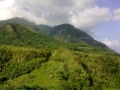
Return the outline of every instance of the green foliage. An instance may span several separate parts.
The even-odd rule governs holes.
[[[0,83],[0,90],[55,90],[115,90],[120,89],[120,56],[114,52],[109,50],[108,48],[101,48],[96,46],[96,47],[89,45],[82,41],[80,43],[65,43],[52,39],[51,38],[36,32],[31,28],[24,25],[16,24],[12,23],[14,24],[7,24],[0,28]],[[62,27],[56,27],[58,32],[53,32],[50,34],[61,40],[63,39],[67,42],[72,40],[76,42],[80,40],[74,36],[79,35],[78,33],[77,35],[78,30],[74,33],[73,31],[74,27],[72,26],[67,25],[62,25]],[[98,44],[102,47],[104,47],[104,45],[102,44]],[[45,28],[47,26],[43,26],[41,29]],[[49,30],[50,26],[46,28]],[[86,35],[87,34],[83,34],[83,36]],[[86,42],[90,43],[91,41],[90,42],[86,41]],[[71,35],[68,33],[72,33]],[[97,44],[99,43],[95,43],[95,45]],[[69,29],[70,31],[66,30]],[[63,35],[63,37],[60,36]],[[65,29],[62,28],[67,28]],[[80,32],[83,33],[85,32]],[[57,33],[58,35],[55,34]],[[72,38],[73,35],[74,37]]]
[[[20,86],[22,87],[14,88],[1,88],[1,90],[47,90],[47,89],[36,86],[32,87],[26,86]]]
[[[29,73],[37,68],[39,68],[42,63],[46,62],[49,58],[51,54],[50,52],[46,51],[30,49],[26,50],[23,48],[10,47],[9,49],[4,49],[7,47],[5,46],[4,46],[0,48],[0,56],[1,54],[0,63],[0,76],[5,76],[0,78],[2,79],[0,79],[1,81],[5,81],[5,78],[10,79],[10,78],[12,79],[24,74]],[[22,50],[18,51],[20,50],[18,49],[24,49]]]
[[[31,28],[24,25],[16,24],[12,23],[14,24],[7,24],[1,28],[0,29],[0,39],[1,37],[0,42],[0,44],[3,45],[12,45],[19,46],[30,47],[39,48],[43,48],[52,49],[60,47],[62,45],[64,45],[64,43],[57,41],[46,36],[38,33],[36,32]]]
[[[118,55],[112,54],[104,54],[106,53],[101,54],[77,52],[62,48],[56,50],[50,51],[46,50],[42,50],[27,48],[23,48],[12,46],[0,46],[0,48],[1,60],[5,60],[5,62],[1,61],[3,62],[0,63],[3,68],[1,69],[0,76],[0,87],[3,88],[7,88],[3,90],[19,90],[19,88],[24,90],[28,90],[28,88],[30,88],[34,90],[34,86],[38,86],[36,89],[39,87],[41,88],[37,90],[59,90],[57,89],[64,90],[100,90],[119,89],[120,82],[119,77],[120,79],[119,73],[120,75],[120,64],[119,60],[120,58]],[[9,58],[5,59],[8,55]]]

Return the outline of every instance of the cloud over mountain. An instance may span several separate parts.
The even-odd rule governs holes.
[[[89,30],[93,29],[97,26],[104,21],[106,21],[110,20],[112,16],[110,10],[107,8],[101,8],[97,6],[95,6],[93,7],[84,9],[83,11],[79,11],[78,10],[77,15],[75,13],[71,13],[73,14],[72,17],[71,22],[78,27],[82,28],[84,30]]]
[[[111,13],[109,9],[107,8],[97,7],[99,6],[95,5],[95,0],[58,0],[47,0],[49,1],[41,0],[3,0],[5,1],[0,1],[1,2],[6,2],[5,6],[8,8],[3,7],[3,9],[0,9],[2,11],[2,15],[0,18],[1,19],[7,19],[13,17],[23,17],[29,20],[33,21],[38,24],[47,24],[52,25],[64,23],[69,23],[84,30],[91,30],[95,28],[97,26],[104,21],[106,21],[110,19],[111,15]],[[9,5],[6,4],[10,3],[9,4]],[[14,5],[13,3],[14,1]]]
[[[80,0],[82,1],[76,0],[59,0],[61,1],[53,0],[48,0],[47,2],[43,0],[33,0],[35,1],[29,0],[25,0],[27,1],[22,0],[19,0],[15,1],[15,3],[13,7],[17,8],[16,9],[16,13],[17,11],[20,15],[18,16],[24,17],[29,19],[29,17],[31,21],[35,21],[38,24],[47,24],[51,25],[63,23],[68,23],[72,22],[70,20],[72,16],[69,14],[74,11],[75,12],[79,10],[83,10],[85,8],[91,7],[94,3],[95,0],[88,0],[90,1],[84,0]]]
[[[106,5],[111,3],[111,5],[114,4],[110,2],[112,1],[107,1],[107,3],[103,5],[100,4],[104,1],[98,0],[100,1],[96,0],[46,0],[48,1],[42,0],[0,0],[0,13],[1,11],[0,17],[0,21],[15,17],[21,17],[27,19],[36,23],[37,24],[44,24],[51,25],[51,26],[60,24],[64,23],[68,23],[73,25],[76,27],[85,31],[89,34],[93,36],[96,36],[101,35],[102,37],[102,33],[100,32],[104,32],[105,28],[98,32],[96,28],[100,26],[102,23],[102,25],[107,24],[104,22],[114,23],[112,22],[120,21],[120,8],[119,6],[113,9],[110,9],[112,8],[106,6]],[[100,3],[95,3],[98,1]],[[116,25],[115,27],[117,28]],[[111,25],[113,25],[112,23]],[[118,41],[120,41],[119,39]]]

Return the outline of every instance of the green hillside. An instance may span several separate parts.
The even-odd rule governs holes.
[[[29,27],[34,29],[36,31],[43,34],[49,35],[50,33],[53,29],[54,28],[47,25],[37,25],[33,22],[27,20],[23,18],[19,18],[17,17],[15,18],[14,18],[6,20],[0,21],[0,27],[4,26],[6,23],[15,23],[24,25],[29,26]]]
[[[78,43],[83,42],[93,46],[98,46],[104,48],[109,49],[106,45],[100,42],[95,40],[89,35],[85,32],[81,30],[76,28],[73,26],[69,24],[63,24],[52,27],[47,25],[37,25],[34,23],[22,18],[19,18],[15,17],[17,18],[7,19],[9,20],[0,21],[0,27],[4,26],[6,23],[16,23],[24,25],[26,25],[31,28],[32,28],[37,32],[41,34],[44,34],[48,36],[53,38],[54,39],[59,40],[63,42],[76,43]]]
[[[50,37],[47,36],[43,34],[41,34],[37,32],[33,29],[25,25],[18,24],[14,23],[8,23],[6,24],[2,27],[0,29],[0,45],[9,45],[13,46],[28,47],[34,48],[49,49],[49,50],[56,49],[61,47],[70,49],[71,50],[79,51],[84,52],[89,52],[87,53],[94,52],[102,52],[103,50],[103,54],[105,52],[115,53],[114,52],[109,50],[110,49],[105,48],[101,48],[96,46],[96,47],[89,45],[82,41],[79,43],[63,43],[65,42],[55,40]]]
[[[14,90],[64,90],[119,90],[120,88],[120,61],[120,56],[113,54],[107,54],[97,53],[99,54],[77,52],[69,50],[64,48],[58,49],[52,51],[42,50],[38,49],[26,48],[11,46],[1,45],[3,46],[0,46],[0,74],[0,90],[9,90],[7,89]]]
[[[0,44],[3,45],[8,45],[23,46],[27,47],[42,48],[48,48],[46,49],[50,48],[48,49],[52,48],[56,48],[59,47],[64,44],[65,43],[63,43],[59,41],[57,41],[46,36],[42,34],[40,34],[36,32],[31,28],[24,25],[12,23],[8,23],[10,24],[7,24],[0,28]]]
[[[81,30],[76,28],[73,26],[69,24],[63,24],[55,26],[53,30],[50,35],[51,36],[56,39],[61,41],[75,43],[84,42],[90,45],[94,46],[98,46],[104,48],[108,48],[106,45],[93,39],[92,37],[85,32]]]
[[[0,21],[0,27],[4,26],[6,23],[14,23],[26,25],[33,27],[37,26],[36,25],[36,24],[27,20],[23,18],[20,18],[16,17],[11,19]]]
[[[91,36],[88,36],[88,34],[84,32],[80,31],[72,26],[63,24],[64,25],[59,25],[53,28],[53,31],[49,31],[52,32],[45,35],[42,33],[38,32],[30,27],[22,24],[11,23],[7,23],[0,27],[0,90],[120,90],[120,55],[113,51],[103,44],[94,40]],[[43,26],[42,24],[41,31],[44,32],[44,30],[48,31],[51,27]],[[87,41],[80,39],[83,37],[88,37],[89,39]]]

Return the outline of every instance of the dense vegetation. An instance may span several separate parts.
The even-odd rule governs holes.
[[[3,45],[11,45],[20,46],[24,46],[38,48],[50,48],[48,49],[53,48],[55,48],[60,47],[63,43],[50,38],[44,35],[40,34],[39,34],[36,32],[31,28],[27,27],[28,26],[13,23],[11,24],[7,23],[9,24],[4,25],[0,30],[0,44]]]
[[[86,53],[71,51],[67,49],[63,48],[51,51],[34,49],[30,48],[26,48],[11,46],[1,46],[0,49],[0,59],[1,63],[0,70],[0,85],[1,89],[10,88],[14,90],[21,90],[18,88],[25,88],[22,90],[26,90],[26,88],[39,88],[38,90],[46,89],[51,90],[95,90],[109,90],[120,89],[120,75],[119,77],[120,71],[120,64],[119,59],[120,61],[120,56],[113,54],[104,54]],[[34,89],[32,90],[36,90],[38,89]]]
[[[59,38],[65,38],[65,41],[62,42],[62,39],[60,41],[55,40],[52,38],[47,36],[43,34],[41,34],[35,31],[37,31],[31,28],[31,27],[25,26],[26,25],[16,24],[16,23],[8,23],[4,25],[3,27],[0,27],[0,90],[120,90],[120,55],[106,47],[102,48],[99,45],[103,45],[103,44],[93,45],[92,47],[91,44],[88,44],[81,40],[78,43],[73,43],[72,41],[71,43],[65,42],[66,40],[68,41],[73,39],[70,39],[72,36],[70,36],[70,38],[67,38],[68,37],[69,33],[72,35],[75,36],[73,30],[71,27],[68,27],[69,25],[67,25],[67,29],[71,29],[71,31],[70,32],[67,32],[65,30],[63,30],[60,27],[57,27],[58,29],[56,29],[54,28],[54,30],[61,30],[57,32],[57,31],[51,33],[47,35],[50,35],[55,38],[56,37],[58,39],[58,36]],[[39,27],[44,31],[44,29],[47,31],[48,31],[49,28],[51,28],[51,27],[47,27],[42,25],[42,27],[40,26]],[[67,33],[62,34],[64,31]],[[66,34],[66,39],[64,34]],[[62,26],[64,26],[63,24]],[[63,37],[61,35],[63,35]],[[75,39],[76,41],[77,39]],[[72,32],[72,34],[71,33]]]

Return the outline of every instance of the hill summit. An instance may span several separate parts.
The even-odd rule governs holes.
[[[90,45],[94,46],[98,46],[104,48],[108,48],[106,45],[100,42],[95,40],[89,35],[85,32],[81,30],[76,28],[72,25],[68,24],[63,24],[55,26],[54,26],[53,30],[50,35],[51,36],[56,39],[62,41],[71,43],[75,43],[84,42]]]

